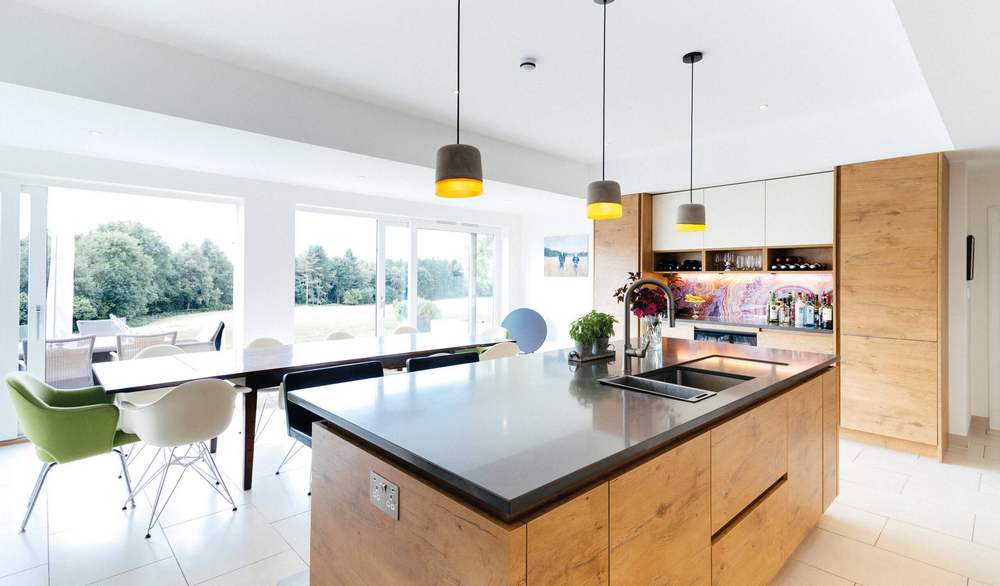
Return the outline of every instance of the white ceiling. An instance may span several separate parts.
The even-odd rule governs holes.
[[[697,131],[700,142],[735,140],[758,152],[771,152],[790,169],[808,169],[855,160],[861,143],[877,158],[914,151],[913,132],[921,133],[920,149],[949,150],[952,146],[891,0],[846,0],[831,2],[717,0],[710,2],[622,0],[608,7],[609,159],[687,151],[688,70],[679,57],[688,50],[704,50],[706,58],[697,68]],[[449,121],[454,114],[454,1],[420,2],[401,0],[259,2],[168,0],[25,0],[27,4],[266,73],[439,121]],[[468,129],[584,162],[599,161],[600,45],[601,9],[590,0],[466,0],[463,4],[463,118]],[[521,57],[536,56],[539,68],[528,74],[516,68]],[[813,145],[822,145],[822,157],[814,156]]]
[[[997,34],[1000,23],[1000,3],[995,0],[964,0],[957,2],[918,0],[895,0],[900,16],[955,147],[966,152],[960,158],[998,160],[1000,152],[1000,44]]]

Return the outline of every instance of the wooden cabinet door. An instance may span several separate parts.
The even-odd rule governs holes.
[[[705,433],[610,481],[610,563],[612,584],[708,584],[711,579],[711,538],[709,492],[709,474],[710,452],[709,435]]]
[[[652,250],[698,250],[704,248],[704,232],[679,232],[675,229],[679,206],[688,202],[692,196],[694,203],[704,203],[704,197],[703,190],[697,189],[689,196],[688,192],[669,193],[652,196]]]
[[[788,482],[782,482],[773,488],[735,523],[715,538],[712,548],[712,585],[717,586],[766,586],[780,570],[786,558],[784,544],[788,514]]]
[[[832,244],[834,240],[834,207],[835,193],[833,172],[829,172],[765,181],[766,196],[765,213],[765,240],[768,247],[812,244]]]
[[[839,493],[839,443],[840,409],[839,374],[837,367],[833,367],[822,376],[823,396],[823,510],[827,510]]]
[[[628,195],[623,197],[623,216],[617,219],[593,221],[594,236],[593,240],[594,258],[593,299],[594,309],[620,317],[623,309],[612,296],[613,291],[626,282],[628,272],[641,271],[640,259],[641,195]],[[618,322],[615,326],[615,337],[621,337],[623,325]]]
[[[704,189],[704,195],[706,210],[706,230],[704,234],[704,248],[726,248],[759,247],[764,246],[764,228],[765,192],[764,181]]]
[[[823,396],[824,388],[822,376],[818,376],[788,392],[788,470],[787,483],[789,514],[785,550],[786,555],[790,555],[817,523],[823,511]]]
[[[932,341],[938,340],[938,183],[941,154],[930,154],[840,167],[839,253],[839,331],[845,335]]]
[[[841,336],[841,423],[846,428],[931,445],[937,445],[938,403],[937,343],[931,342],[852,336]]]
[[[788,420],[786,395],[783,395],[736,417],[710,431],[711,443],[711,488],[712,532],[716,533],[778,480],[787,470],[787,440]]]
[[[609,511],[608,484],[604,483],[562,504],[527,523],[527,583],[582,586],[608,584],[609,574],[608,527]]]

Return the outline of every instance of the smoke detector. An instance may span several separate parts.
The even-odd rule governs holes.
[[[536,69],[537,63],[535,58],[528,57],[528,58],[523,59],[519,66],[521,70],[526,71],[532,71]]]

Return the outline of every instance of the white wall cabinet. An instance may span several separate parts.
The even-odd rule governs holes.
[[[802,176],[770,180],[765,181],[766,201],[766,246],[786,246],[810,244],[832,244],[834,237],[834,174],[829,172]]]
[[[704,234],[704,247],[708,249],[719,248],[763,247],[765,239],[765,186],[763,181],[747,183],[704,189],[704,196],[706,211],[706,230]]]
[[[678,208],[693,198],[693,203],[704,203],[703,190],[697,189],[690,196],[688,191],[656,195],[652,197],[652,250],[669,250],[702,249],[704,245],[704,232],[678,232],[675,228]]]

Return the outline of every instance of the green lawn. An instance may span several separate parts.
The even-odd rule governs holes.
[[[374,329],[376,305],[296,305],[294,310],[295,342],[323,341],[332,331],[345,331],[357,337],[377,335]],[[137,331],[150,333],[177,330],[179,339],[193,339],[206,324],[214,324],[221,320],[227,323],[222,347],[232,347],[232,330],[229,326],[234,318],[232,310],[221,311],[189,312],[167,315],[149,320],[136,327]],[[440,320],[434,324],[433,328],[462,328],[467,321],[467,303],[465,298],[438,300],[434,302],[442,314]],[[481,331],[492,324],[492,298],[478,298],[477,303],[477,331]],[[391,334],[401,323],[391,305],[386,308],[385,328],[382,334]]]

